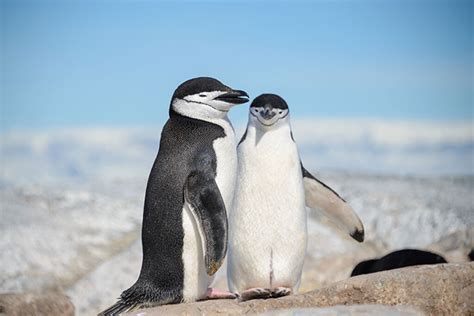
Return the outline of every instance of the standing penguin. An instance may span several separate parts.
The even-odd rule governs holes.
[[[283,296],[297,292],[300,282],[307,245],[307,221],[306,206],[320,211],[349,233],[355,239],[362,243],[364,236],[364,231],[361,221],[350,206],[333,190],[310,174],[302,165],[292,133],[287,103],[279,96],[272,94],[263,94],[256,98],[251,104],[247,129],[238,146],[238,175],[233,209],[229,216],[228,284],[231,291],[240,293],[242,300]]]
[[[188,302],[206,298],[226,298],[233,297],[231,293],[216,291],[208,288],[215,273],[221,265],[226,254],[227,246],[228,227],[226,210],[230,210],[232,205],[237,167],[236,145],[234,131],[227,114],[231,107],[248,101],[248,95],[243,91],[231,89],[214,78],[200,77],[183,82],[175,91],[172,97],[169,113],[170,117],[163,129],[158,153],[148,179],[144,208],[142,232],[143,258],[141,271],[138,279],[134,285],[122,293],[118,302],[99,315],[114,315],[140,308],[171,303]]]

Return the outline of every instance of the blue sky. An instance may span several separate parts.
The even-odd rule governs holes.
[[[473,120],[473,1],[448,0],[444,1],[387,1],[237,2],[77,1],[18,1],[1,1],[1,107],[2,112],[1,129],[42,128],[76,126],[125,126],[162,124],[167,117],[170,98],[176,86],[184,80],[201,75],[213,76],[233,87],[246,90],[253,97],[264,92],[278,93],[287,100],[294,117],[333,117],[417,120]],[[247,121],[247,105],[233,111],[231,118],[237,122]]]

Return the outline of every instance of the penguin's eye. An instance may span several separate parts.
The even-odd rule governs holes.
[[[199,97],[206,97],[208,95],[204,94],[199,94]]]
[[[259,110],[257,109],[253,109],[256,111],[254,112],[259,112]]]
[[[281,110],[280,109],[279,114],[282,114],[283,111]]]

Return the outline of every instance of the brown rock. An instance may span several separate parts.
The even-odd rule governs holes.
[[[234,300],[220,300],[183,304],[161,306],[146,310],[146,316],[175,314],[182,315],[199,315],[259,313],[280,309],[315,307],[322,307],[340,305],[377,304],[382,305],[405,305],[412,306],[429,315],[474,315],[474,263],[461,263],[457,264],[429,265],[405,268],[354,277],[304,294],[275,299],[263,300],[256,300],[240,303]]]
[[[335,305],[337,306],[325,307],[295,308],[287,309],[280,309],[264,313],[258,315],[265,316],[381,316],[379,315],[388,316],[424,316],[424,313],[411,307],[405,306],[370,305]]]
[[[68,297],[63,294],[57,293],[38,294],[32,293],[17,294],[11,293],[6,294],[0,294],[0,315],[17,316],[34,316],[50,316],[63,315],[65,316],[74,315],[74,306],[71,302]]]

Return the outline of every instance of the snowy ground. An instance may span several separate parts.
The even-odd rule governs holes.
[[[159,132],[145,133],[141,130],[105,130],[100,132],[87,130],[49,134],[4,136],[2,140],[2,173],[0,179],[1,220],[0,259],[0,292],[55,289],[66,291],[71,297],[79,315],[91,315],[113,303],[119,294],[137,279],[141,262],[141,247],[139,236],[146,179],[157,149]],[[366,242],[360,244],[341,234],[325,219],[310,211],[310,238],[301,291],[305,291],[347,277],[356,262],[405,247],[428,249],[438,252],[451,261],[465,261],[468,250],[474,247],[474,175],[445,176],[441,175],[410,176],[367,173],[325,171],[315,174],[341,194],[360,215],[366,230]],[[310,148],[305,145],[300,148],[306,166],[318,165]],[[216,286],[226,287],[225,267],[218,272]],[[472,141],[468,139],[469,147],[455,161],[472,156]]]
[[[2,210],[0,257],[2,270],[0,288],[1,292],[47,289],[64,289],[72,298],[80,315],[92,314],[112,303],[119,294],[136,280],[141,265],[141,245],[138,238],[142,211],[143,185],[140,181],[114,183],[107,191],[97,186],[89,189],[27,187],[1,188]],[[357,262],[392,250],[407,247],[435,249],[454,261],[462,261],[469,248],[474,246],[474,216],[472,196],[474,177],[446,177],[424,178],[361,175],[338,173],[323,173],[319,176],[340,192],[358,212],[365,226],[367,238],[365,244],[359,244],[342,235],[314,213],[310,213],[310,240],[302,287],[302,292],[348,276],[351,267]],[[226,287],[223,268],[216,282],[220,287]],[[442,240],[447,240],[457,233],[462,234],[444,246]]]

